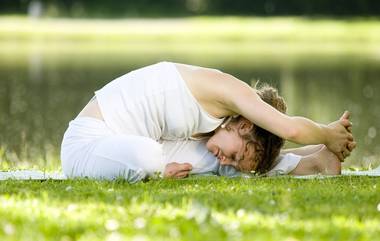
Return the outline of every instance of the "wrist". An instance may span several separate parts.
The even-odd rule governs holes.
[[[331,140],[330,139],[330,129],[327,125],[321,124],[320,123],[320,127],[322,131],[322,143],[320,144],[323,144],[327,146],[328,146]]]

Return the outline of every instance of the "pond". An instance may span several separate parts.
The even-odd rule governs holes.
[[[1,44],[3,53],[0,57],[0,149],[1,168],[38,168],[55,169],[59,167],[59,149],[62,136],[70,120],[74,118],[93,95],[94,90],[98,89],[111,80],[133,69],[164,60],[180,62],[217,68],[233,75],[249,83],[253,83],[257,80],[270,83],[277,87],[288,103],[288,114],[305,116],[322,123],[328,123],[339,118],[345,109],[352,112],[353,131],[359,146],[344,164],[345,167],[356,166],[360,167],[377,166],[380,162],[380,115],[380,80],[380,54],[356,51],[341,51],[332,55],[329,51],[320,53],[294,50],[282,51],[287,45],[268,51],[257,51],[260,45],[250,51],[234,52],[234,45],[224,46],[223,51],[205,50],[193,51],[185,48],[162,48],[153,42],[146,48],[139,46],[134,49],[132,45],[125,46],[121,43],[90,43],[82,42],[79,46],[71,42],[50,42],[38,41],[38,44],[23,43],[19,44],[5,42]]]

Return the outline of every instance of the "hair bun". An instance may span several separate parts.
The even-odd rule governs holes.
[[[256,89],[257,93],[263,101],[264,101],[272,106],[278,110],[283,113],[286,113],[287,109],[287,106],[283,98],[278,94],[278,90],[268,84],[263,84],[263,85]]]

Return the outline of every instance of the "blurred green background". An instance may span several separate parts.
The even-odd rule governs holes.
[[[133,69],[164,60],[188,63],[221,69],[249,83],[257,81],[268,82],[278,87],[288,103],[290,115],[302,115],[324,123],[334,121],[347,109],[351,111],[358,147],[343,166],[365,168],[380,165],[379,131],[380,127],[379,83],[380,69],[380,1],[282,1],[278,0],[244,1],[209,0],[121,1],[75,1],[61,0],[49,1],[1,0],[0,8],[0,169],[22,168],[59,169],[59,148],[62,136],[70,120],[74,118],[93,95],[93,91],[100,88],[109,81]]]
[[[144,17],[177,17],[199,15],[212,15],[216,16],[225,15],[229,15],[250,16],[255,15],[262,16],[287,15],[310,16],[323,15],[335,17],[344,16],[375,16],[380,14],[380,2],[375,0],[313,0],[309,1],[299,0],[290,0],[286,1],[280,0],[192,0],[140,0],[138,1],[124,0],[34,0],[1,0],[1,9],[6,13],[36,13],[38,9],[39,15],[54,17],[88,17],[97,18]]]

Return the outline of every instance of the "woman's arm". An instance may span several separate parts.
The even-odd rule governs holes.
[[[353,139],[352,134],[346,129],[352,126],[348,118],[343,118],[328,125],[319,124],[309,119],[302,117],[285,115],[263,101],[257,94],[255,90],[245,83],[228,74],[220,74],[220,78],[224,81],[220,88],[222,101],[227,108],[232,112],[243,116],[255,124],[283,138],[296,143],[303,144],[324,144],[343,161],[345,153],[349,153],[347,146]],[[344,116],[349,116],[346,112]]]
[[[301,156],[305,156],[313,154],[319,151],[326,146],[322,145],[324,144],[320,144],[318,145],[308,145],[301,147],[297,148],[293,148],[283,149],[281,150],[280,154],[285,154],[292,153]],[[349,151],[352,152],[356,147],[356,142],[352,142],[347,146]],[[348,157],[348,155],[344,156],[347,157]]]

